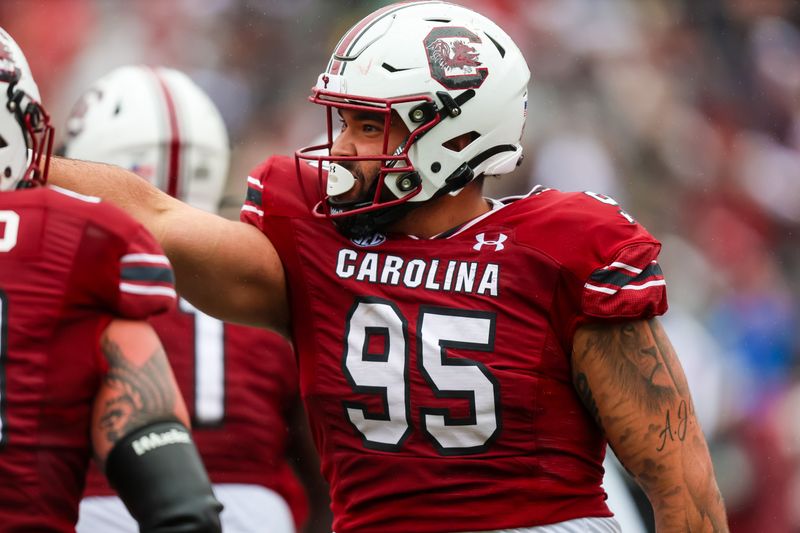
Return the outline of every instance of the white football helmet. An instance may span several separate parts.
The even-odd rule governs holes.
[[[227,131],[219,112],[208,96],[186,75],[176,70],[162,67],[124,66],[113,70],[90,86],[74,106],[66,128],[66,139],[63,151],[66,157],[110,163],[131,170],[163,191],[196,207],[211,212],[217,210],[226,183],[230,156]]]
[[[0,91],[3,95],[0,99],[0,177],[0,192],[43,184],[46,180],[52,146],[53,131],[49,121],[49,117],[41,105],[39,91],[22,50],[8,33],[0,27]]]
[[[299,149],[295,156],[300,174],[300,161],[312,162],[317,172],[322,199],[314,209],[316,215],[328,217],[348,234],[368,233],[396,219],[413,207],[444,194],[456,194],[476,176],[507,174],[515,169],[522,157],[521,137],[527,114],[527,84],[531,75],[526,62],[518,48],[506,33],[489,19],[467,8],[441,1],[419,1],[393,4],[373,12],[346,32],[337,45],[325,71],[319,77],[309,100],[328,107],[328,143]],[[334,139],[332,109],[351,109],[382,113],[385,117],[386,135],[393,111],[403,120],[411,134],[397,150],[384,149],[385,153],[342,157],[313,153],[323,148],[330,149]],[[343,209],[338,201],[332,209],[330,197],[344,193],[354,185],[354,177],[340,162],[364,160],[381,161],[379,185],[362,198]],[[466,135],[473,140],[461,150],[446,147],[447,141]]]

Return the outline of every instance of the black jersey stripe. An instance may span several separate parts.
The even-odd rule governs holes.
[[[254,187],[248,187],[246,195],[246,201],[261,207],[262,201],[262,192]]]
[[[662,277],[663,275],[661,268],[657,263],[652,263],[639,274],[634,274],[624,270],[610,270],[605,268],[597,270],[590,276],[590,280],[595,283],[619,287],[645,280],[654,277]]]
[[[121,268],[121,279],[127,281],[152,282],[157,282],[174,283],[174,275],[171,268],[143,266],[130,266]]]

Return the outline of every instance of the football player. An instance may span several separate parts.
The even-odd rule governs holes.
[[[302,437],[305,418],[299,399],[296,363],[289,343],[281,336],[265,330],[220,322],[200,311],[182,298],[177,308],[149,320],[162,341],[192,419],[192,433],[217,495],[225,508],[221,516],[223,530],[235,533],[290,533],[302,527],[308,513],[307,497],[287,455],[303,455],[302,467],[313,494],[323,494],[313,502],[315,515],[326,515],[327,497],[316,457],[301,453],[304,448],[313,452],[313,443],[303,447]],[[131,170],[161,190],[207,212],[216,212],[228,173],[229,149],[227,130],[214,103],[188,76],[172,68],[124,65],[95,81],[77,102],[68,121],[64,153],[70,157],[115,164]],[[137,532],[136,524],[98,471],[93,469],[88,476],[77,532]]]
[[[250,174],[241,225],[190,208],[122,171],[66,160],[55,162],[59,183],[116,200],[155,231],[176,269],[179,288],[196,306],[223,318],[271,328],[291,334],[299,359],[302,391],[331,495],[336,532],[485,531],[544,532],[619,531],[605,500],[602,463],[607,440],[650,498],[659,531],[727,531],[726,518],[709,455],[680,364],[656,316],[667,311],[665,282],[657,261],[660,244],[612,199],[596,192],[569,193],[538,187],[525,196],[498,201],[482,196],[484,177],[512,173],[523,155],[520,140],[527,113],[528,67],[517,46],[500,27],[478,13],[444,1],[394,3],[370,14],[342,35],[310,98],[327,109],[328,143],[297,151],[294,160],[272,156]]]
[[[170,264],[151,235],[143,227],[113,205],[63,189],[45,187],[53,132],[27,63],[17,43],[0,28],[0,254],[0,529],[7,531],[74,532],[87,465],[92,455],[144,532],[218,532],[220,506],[188,431],[189,418],[157,335],[143,319],[174,306],[175,295]]]

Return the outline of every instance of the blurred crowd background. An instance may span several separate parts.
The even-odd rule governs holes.
[[[800,237],[800,1],[791,0],[461,0],[464,4],[494,19],[518,42],[531,67],[529,117],[524,139],[526,158],[516,175],[486,182],[488,196],[523,194],[538,183],[564,190],[588,190],[613,196],[663,243],[662,263],[668,282],[671,309],[663,320],[687,371],[698,414],[711,446],[719,482],[728,507],[732,532],[800,532]],[[373,0],[1,0],[0,22],[24,48],[56,127],[62,131],[72,104],[91,81],[117,66],[133,62],[181,68],[211,95],[228,123],[233,151],[233,168],[222,214],[237,216],[248,170],[272,153],[288,154],[317,137],[324,129],[323,113],[305,99],[340,35],[366,13],[390,2]]]

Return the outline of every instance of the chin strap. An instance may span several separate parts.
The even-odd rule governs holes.
[[[378,232],[385,232],[389,226],[426,202],[415,203],[407,202],[405,203],[381,209],[372,212],[356,214],[351,217],[346,217],[335,221],[337,229],[349,238],[362,238],[371,236]]]
[[[335,217],[331,219],[338,231],[348,238],[355,239],[368,237],[383,230],[421,204],[417,203],[406,202],[401,204],[347,216]],[[352,202],[345,206],[341,205],[329,204],[331,211],[338,209],[346,210],[369,206],[370,202]],[[365,198],[374,198],[379,179],[375,179],[365,194]]]
[[[468,164],[464,162],[446,181],[446,185],[434,194],[430,199],[423,202],[408,202],[363,213],[356,214],[349,216],[336,217],[331,219],[339,232],[349,238],[354,239],[369,237],[377,232],[382,232],[389,226],[415,209],[453,191],[461,189],[474,179],[474,173]],[[375,180],[367,193],[367,197],[374,197],[378,180]],[[349,204],[351,209],[367,205],[367,203],[359,204]]]

